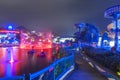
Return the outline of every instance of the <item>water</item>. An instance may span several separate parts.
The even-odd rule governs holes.
[[[20,49],[16,47],[12,47],[11,49],[10,47],[10,51],[8,50],[9,48],[0,48],[0,77],[7,77],[20,75],[24,74],[33,73],[44,68],[49,65],[52,61],[52,49],[47,49],[43,51],[46,53],[46,57],[39,57],[37,56],[40,51],[41,50],[35,50],[35,53],[32,55],[31,55],[27,53],[28,51],[29,50],[21,49]]]

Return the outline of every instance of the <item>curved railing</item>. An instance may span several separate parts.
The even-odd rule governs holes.
[[[58,60],[54,61],[54,63],[53,63],[47,67],[39,71],[28,75],[18,76],[8,77],[0,78],[0,80],[63,80],[63,79],[67,74],[73,70],[74,70],[74,54],[72,54],[66,57],[64,57]]]
[[[29,74],[29,80],[63,80],[63,79],[65,76],[66,75],[74,69],[74,55],[73,54],[67,57],[62,58],[54,62],[54,63],[47,67],[42,70],[39,71],[35,73]]]

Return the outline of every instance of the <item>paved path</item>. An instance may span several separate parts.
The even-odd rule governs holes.
[[[83,60],[81,55],[80,54],[76,54],[75,57],[75,61],[77,66],[75,70],[64,79],[67,80],[107,80],[107,78],[106,78],[98,72],[91,67],[85,60]]]

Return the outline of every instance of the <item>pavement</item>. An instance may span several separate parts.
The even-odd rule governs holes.
[[[75,70],[69,74],[68,75],[64,80],[107,80],[107,78],[106,78],[101,74],[93,68],[83,59],[82,60],[82,56],[78,53],[76,53],[75,56]]]

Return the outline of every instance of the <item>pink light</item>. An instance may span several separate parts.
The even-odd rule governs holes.
[[[13,63],[14,62],[13,58],[10,58],[12,59],[8,62]]]

